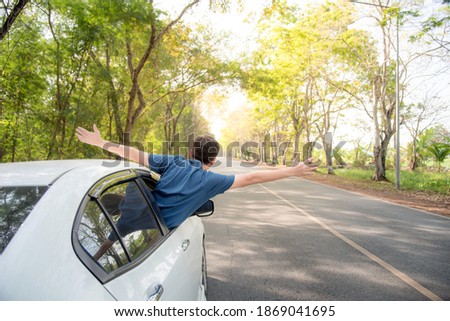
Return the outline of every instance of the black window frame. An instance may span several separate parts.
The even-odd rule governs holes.
[[[131,270],[143,262],[160,246],[164,243],[171,233],[161,216],[147,196],[148,191],[151,187],[145,181],[152,182],[155,186],[159,178],[157,174],[145,170],[137,169],[130,169],[117,172],[104,177],[95,183],[86,194],[77,211],[72,230],[72,245],[75,252],[79,259],[86,267],[102,284],[106,283]],[[99,201],[99,198],[104,191],[114,186],[126,183],[132,181],[134,181],[140,190],[142,195],[150,209],[150,211],[159,227],[162,235],[158,241],[147,249],[138,258],[133,260],[127,255],[130,261],[112,272],[105,271],[93,258],[85,249],[80,242],[78,236],[79,227],[86,207],[88,203],[94,200],[102,211],[109,223],[112,222],[111,218]],[[121,246],[127,251],[121,239],[120,240]],[[114,223],[112,225],[116,233],[117,233]]]

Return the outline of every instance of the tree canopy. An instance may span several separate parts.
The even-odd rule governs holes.
[[[76,143],[75,130],[77,126],[91,127],[95,122],[108,139],[127,144],[139,144],[142,148],[175,153],[180,151],[180,142],[189,140],[192,134],[212,131],[206,115],[219,112],[222,94],[236,89],[247,94],[248,104],[229,115],[228,127],[221,136],[230,143],[252,140],[259,142],[261,161],[273,163],[286,162],[308,157],[314,153],[323,153],[323,162],[332,174],[334,166],[347,164],[340,154],[341,144],[335,134],[341,127],[370,128],[370,132],[361,132],[357,142],[360,149],[361,136],[369,136],[375,170],[373,179],[384,180],[393,137],[396,133],[395,123],[396,93],[400,94],[401,126],[408,129],[416,140],[431,124],[423,119],[423,115],[433,115],[435,110],[445,113],[449,107],[442,98],[439,107],[413,95],[417,92],[411,85],[413,63],[425,64],[429,61],[448,61],[448,38],[449,6],[445,3],[430,11],[421,1],[372,1],[374,6],[357,10],[356,4],[343,0],[311,2],[309,6],[292,5],[292,0],[268,0],[247,19],[257,19],[256,49],[245,53],[244,57],[230,59],[227,55],[227,39],[200,22],[188,22],[183,18],[196,14],[200,0],[186,0],[170,14],[160,9],[156,1],[95,0],[81,1],[47,0],[33,1],[3,1],[0,68],[0,161],[96,157],[103,157],[98,150]],[[247,1],[208,0],[209,11],[226,12],[238,8],[243,15],[251,5]],[[399,26],[403,34],[399,68],[400,88],[396,89],[396,32]],[[371,19],[373,33],[357,23],[362,19]],[[415,50],[410,54],[404,49],[406,40],[413,44]],[[441,64],[440,74],[449,73],[448,65]],[[211,94],[213,87],[219,94]]]

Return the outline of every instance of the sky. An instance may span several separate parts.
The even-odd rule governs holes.
[[[227,57],[233,58],[237,57],[243,51],[251,51],[255,46],[254,37],[256,33],[256,25],[254,20],[248,18],[250,10],[257,11],[262,9],[262,4],[271,0],[257,1],[246,1],[252,4],[252,8],[246,8],[243,13],[236,10],[232,10],[227,13],[215,13],[208,9],[209,0],[202,0],[197,7],[193,9],[187,14],[183,20],[189,23],[197,23],[199,22],[209,24],[212,30],[219,32],[226,32],[231,34],[229,45],[223,52]],[[223,119],[233,111],[249,104],[244,94],[237,89],[228,91],[229,98],[216,108],[208,108],[204,113],[208,115],[208,119],[212,124],[213,134],[220,139],[221,130],[226,124]],[[415,92],[431,92],[439,93],[450,102],[450,74],[446,76],[424,81],[420,78],[411,84],[411,88],[415,88]],[[156,0],[155,3],[157,7],[173,14],[179,13],[182,7],[190,1],[188,0]],[[347,130],[348,126],[342,126],[335,134],[338,139],[350,140],[356,138],[353,137],[355,130]],[[405,55],[407,42],[400,29],[400,53]],[[290,2],[303,6],[325,0],[290,0]],[[363,4],[355,5],[362,15],[372,8]],[[404,143],[409,141],[409,136],[403,127],[401,134]],[[431,8],[437,0],[425,0],[425,3]],[[447,126],[450,130],[450,109],[448,114],[442,117],[448,117]],[[361,20],[361,25],[365,25],[370,26],[370,20]],[[370,133],[366,139],[370,142],[371,138]]]

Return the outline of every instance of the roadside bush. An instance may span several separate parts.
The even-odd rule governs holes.
[[[400,171],[400,185],[401,189],[417,191],[430,191],[445,194],[450,194],[450,174],[445,172],[412,171]],[[338,176],[357,181],[373,182],[374,186],[381,183],[372,181],[373,170],[355,169],[337,169],[334,173]],[[395,170],[389,170],[385,173],[390,182],[395,183]]]

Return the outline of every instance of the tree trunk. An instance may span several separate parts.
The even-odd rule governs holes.
[[[381,154],[382,154],[381,146],[374,146],[374,165],[375,167],[373,176],[373,180],[377,181],[381,181],[386,180],[385,175],[385,169],[383,166],[382,158]]]
[[[3,124],[0,128],[0,132],[2,136],[2,138],[0,141],[0,163],[4,162],[3,158],[6,154],[6,149],[4,143],[7,139],[7,132],[3,126]],[[4,119],[3,118],[3,93],[1,89],[0,91],[0,120]],[[0,71],[0,76],[3,76],[2,71]]]
[[[414,171],[417,169],[418,165],[417,145],[417,141],[415,137],[413,137],[413,141],[412,143],[413,145],[412,150],[412,154],[410,164],[410,170]]]
[[[296,132],[295,134],[294,143],[293,161],[295,163],[300,161],[300,155],[299,148],[300,142],[299,144],[300,138],[300,133]]]
[[[333,164],[332,160],[333,160],[332,154],[333,150],[332,143],[332,133],[328,132],[327,132],[325,136],[324,143],[324,147],[326,158],[326,165],[328,170],[328,174],[335,174],[334,171]]]
[[[151,21],[151,33],[144,53],[137,63],[135,68],[133,64],[133,57],[130,40],[127,41],[127,59],[131,80],[132,86],[129,93],[129,97],[127,107],[127,117],[125,127],[125,132],[129,134],[128,137],[131,136],[135,123],[142,114],[146,106],[145,99],[140,89],[139,82],[139,78],[140,74],[156,46],[170,29],[181,19],[186,12],[201,0],[193,0],[184,7],[179,15],[172,21],[168,24],[158,33],[156,23],[155,21]],[[135,106],[136,96],[139,102],[137,108]]]
[[[374,79],[372,91],[373,95],[373,109],[374,135],[374,144],[373,153],[374,169],[373,180],[377,181],[381,181],[386,180],[385,168],[382,155],[381,138],[381,134],[380,127],[378,119],[378,108],[380,99],[379,88],[381,84],[381,78],[378,74]]]

